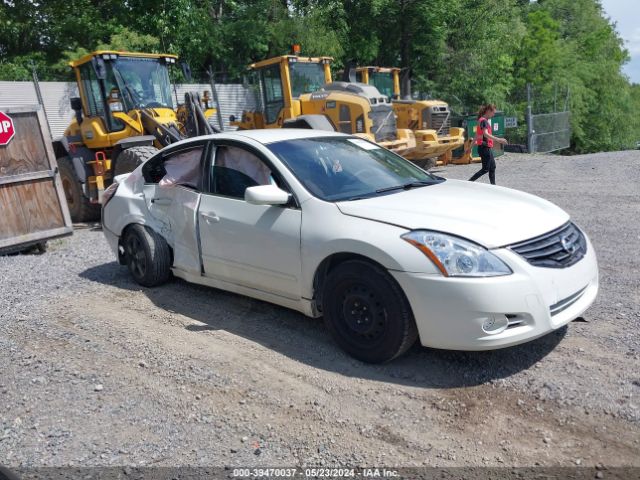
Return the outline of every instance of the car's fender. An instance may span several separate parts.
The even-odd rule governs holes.
[[[150,216],[143,197],[141,193],[134,193],[128,181],[124,181],[119,183],[118,189],[112,199],[104,206],[102,214],[102,223],[107,229],[117,236],[121,236],[124,229],[131,224],[138,224],[149,226],[159,232],[160,230],[160,224],[151,214]]]
[[[352,254],[372,260],[388,270],[416,272],[427,274],[442,275],[433,263],[418,249],[399,237],[408,230],[398,226],[342,214],[335,204],[312,199],[302,205],[301,253],[302,265],[302,295],[306,298],[313,298],[314,280],[317,270],[325,259],[336,254]]]

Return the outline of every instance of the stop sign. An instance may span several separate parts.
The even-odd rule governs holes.
[[[7,115],[3,112],[0,111],[0,146],[6,145],[10,142],[13,137],[15,133],[14,125],[12,119]]]

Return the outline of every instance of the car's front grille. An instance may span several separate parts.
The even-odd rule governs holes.
[[[550,306],[550,312],[551,316],[554,316],[570,307],[572,305],[579,300],[586,290],[587,288],[586,286],[577,292],[561,300],[555,304]]]
[[[509,246],[510,249],[523,257],[531,264],[538,267],[557,268],[565,268],[574,264],[585,256],[587,249],[586,239],[580,230],[573,223],[569,222],[567,224],[553,231],[526,241],[515,244]]]

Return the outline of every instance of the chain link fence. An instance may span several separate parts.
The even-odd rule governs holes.
[[[508,93],[507,100],[498,105],[498,109],[505,117],[505,136],[509,142],[509,151],[537,153],[547,153],[559,151],[569,148],[571,143],[571,115],[569,109],[570,94],[567,88],[555,83],[545,85],[529,85],[525,88],[518,88]],[[427,92],[414,92],[414,99],[439,99],[448,103],[451,109],[454,120],[452,124],[476,113],[480,105],[471,105],[468,100],[461,99],[449,92],[439,92],[434,90]],[[463,126],[457,122],[454,126]]]
[[[569,90],[560,88],[557,84],[538,86],[528,84],[527,89],[527,136],[528,152],[533,153],[548,153],[570,148],[571,130],[569,106]]]
[[[568,111],[545,114],[530,115],[529,153],[548,153],[569,148],[571,139],[570,112]]]

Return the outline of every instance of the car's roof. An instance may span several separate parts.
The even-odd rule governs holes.
[[[264,144],[268,144],[285,140],[291,140],[308,138],[327,137],[331,137],[348,136],[342,133],[328,131],[324,130],[310,129],[278,128],[274,129],[241,130],[228,133],[249,138]]]
[[[234,131],[230,131],[208,135],[190,138],[182,140],[171,145],[171,147],[178,147],[183,146],[195,141],[200,141],[204,139],[232,139],[241,140],[252,139],[263,144],[268,144],[285,140],[291,140],[308,138],[331,137],[348,137],[348,135],[341,133],[322,130],[306,129],[281,128],[277,129],[241,130]]]
[[[352,136],[341,133],[322,130],[306,129],[280,128],[278,129],[240,130],[223,132],[184,139],[165,147],[164,151],[167,149],[173,150],[182,148],[194,142],[199,142],[203,140],[218,140],[225,139],[241,141],[251,139],[263,144],[268,144],[286,140],[292,140],[310,138],[342,137],[346,138]]]

